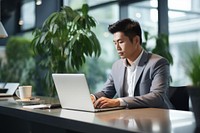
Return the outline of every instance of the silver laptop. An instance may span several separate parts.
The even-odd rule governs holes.
[[[95,109],[92,102],[90,95],[90,91],[84,74],[52,74],[52,75],[60,102],[62,108],[67,109],[77,110],[84,111],[95,112],[112,110],[121,109],[124,107],[107,108],[99,109]]]
[[[0,97],[2,97],[13,96],[15,92],[19,85],[19,83],[6,83],[4,87],[3,88],[3,89],[7,89],[8,90],[4,93],[0,93]]]

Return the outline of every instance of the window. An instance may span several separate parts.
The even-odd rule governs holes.
[[[128,17],[137,20],[139,22],[143,31],[148,31],[151,36],[156,35],[157,35],[158,31],[158,21],[157,0],[152,0],[150,1],[144,1],[135,3],[128,5]],[[149,49],[150,48],[155,46],[155,40],[151,39],[148,44]],[[144,38],[143,36],[143,40],[144,42]]]
[[[27,30],[33,28],[34,28],[35,24],[35,2],[34,0],[28,1],[29,0],[24,0],[23,3],[22,7],[21,8],[21,17],[19,21],[19,25],[21,26],[21,30]]]
[[[173,66],[171,66],[171,70],[172,80],[173,80],[172,85],[177,85],[175,86],[182,85],[186,85],[191,84],[190,80],[187,76],[185,71],[188,57],[190,53],[195,52],[191,50],[200,48],[200,41],[199,37],[200,33],[200,24],[199,26],[200,20],[200,1],[198,0],[186,0],[183,2],[180,0],[169,0],[168,3],[169,10],[168,14],[169,18],[169,35],[170,49],[173,56],[174,62]],[[181,3],[183,4],[176,4],[178,3],[182,2]]]
[[[88,81],[89,81],[90,88],[96,88],[93,90],[101,89],[107,77],[107,74],[110,73],[112,63],[118,58],[118,55],[115,49],[115,47],[113,43],[113,39],[112,35],[108,32],[108,25],[113,23],[119,20],[119,9],[117,4],[113,4],[113,5],[104,6],[103,8],[99,8],[92,10],[89,11],[89,14],[94,17],[97,22],[97,26],[94,30],[95,33],[100,42],[101,46],[101,51],[102,49],[101,55],[98,60],[98,61],[94,59],[93,59],[88,62],[91,62],[86,64],[89,65],[91,72],[89,72],[88,71],[87,76],[90,77]],[[94,69],[95,66],[95,71]]]
[[[131,18],[138,20],[141,25],[142,29],[148,31],[153,34],[156,35],[158,30],[157,26],[158,18],[157,5],[157,1],[153,0],[154,1],[146,1],[130,4],[128,7],[128,16]]]
[[[81,8],[82,4],[86,3],[90,6],[92,6],[104,3],[113,1],[117,1],[115,0],[64,0],[64,5],[68,5],[74,9],[78,9]]]
[[[92,92],[98,91],[98,89],[102,89],[103,85],[107,78],[108,72],[109,74],[113,63],[117,58],[118,60],[118,55],[115,49],[115,47],[113,43],[113,37],[108,31],[108,25],[113,23],[119,20],[119,6],[116,4],[109,4],[104,6],[99,7],[89,10],[89,15],[91,15],[97,22],[97,27],[93,29],[101,45],[101,54],[99,58],[98,59],[94,58],[88,58],[86,63],[83,67],[81,71],[82,71],[86,74],[89,86],[92,88]],[[64,4],[68,3],[73,9],[80,8],[83,2],[84,1],[78,2],[79,3],[78,5],[76,0],[66,0]],[[98,1],[89,0],[87,1],[89,5],[93,5],[105,2],[110,0],[106,0]]]

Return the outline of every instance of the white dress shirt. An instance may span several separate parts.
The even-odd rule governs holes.
[[[136,83],[135,78],[136,80],[136,75],[137,67],[143,53],[143,49],[142,51],[135,61],[130,65],[127,64],[127,60],[125,58],[124,65],[127,67],[125,75],[124,86],[124,92],[125,96],[133,97],[134,96],[134,92]],[[120,100],[120,106],[126,106],[126,104],[121,98],[117,98]]]

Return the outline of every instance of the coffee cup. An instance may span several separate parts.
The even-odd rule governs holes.
[[[17,97],[18,97],[22,100],[30,100],[32,95],[32,86],[19,86],[17,90],[16,89],[16,93]]]

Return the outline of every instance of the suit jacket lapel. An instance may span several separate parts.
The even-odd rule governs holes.
[[[138,65],[136,69],[137,69],[136,72],[135,85],[136,86],[140,76],[146,65],[146,61],[147,62],[149,58],[148,57],[148,53],[145,51],[144,51]]]
[[[120,93],[119,95],[118,93],[119,97],[123,97],[124,95],[124,80],[126,69],[126,68],[123,64],[123,62],[121,67],[123,68],[119,69],[122,71],[119,71],[119,76],[120,74],[119,78],[120,76],[119,85],[120,83],[120,88],[119,89]]]

